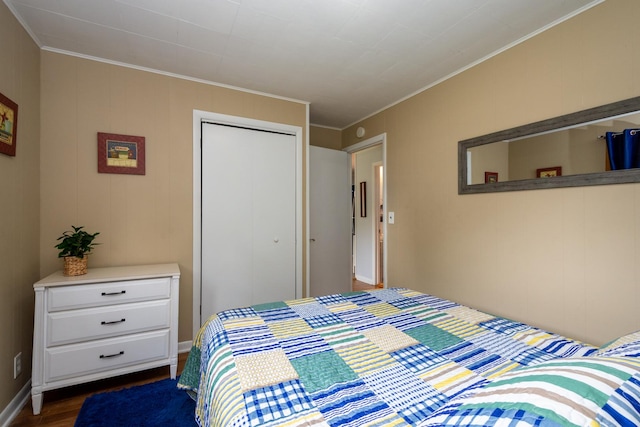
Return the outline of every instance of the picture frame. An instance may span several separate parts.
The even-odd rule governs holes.
[[[487,183],[494,183],[498,182],[498,172],[491,172],[485,171],[484,176],[484,182]]]
[[[16,154],[17,135],[18,125],[18,105],[13,101],[1,93],[0,94],[0,153],[10,156],[15,156]]]
[[[539,178],[549,178],[553,177],[562,176],[562,168],[561,166],[558,166],[554,167],[540,168],[536,170],[536,177]]]
[[[366,181],[362,181],[364,182],[360,182],[360,217],[365,217],[367,216],[366,207]]]
[[[98,158],[98,173],[125,174],[142,175],[146,175],[145,141],[145,137],[98,132],[97,136]]]

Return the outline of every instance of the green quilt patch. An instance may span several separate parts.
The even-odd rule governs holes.
[[[435,351],[439,351],[463,341],[464,340],[431,324],[427,324],[418,327],[406,330],[404,332],[418,341],[426,345]]]
[[[253,305],[252,307],[256,312],[275,309],[287,307],[289,306],[284,302],[282,301],[279,302],[268,303]]]
[[[197,391],[198,389],[200,378],[200,370],[201,350],[196,346],[192,346],[191,350],[189,354],[184,368],[179,378],[179,383],[178,387],[180,388]]]
[[[291,363],[298,374],[300,380],[308,393],[313,393],[319,390],[323,390],[334,384],[351,381],[358,378],[357,374],[350,368],[338,354],[332,351],[323,352],[305,356],[291,360]]]

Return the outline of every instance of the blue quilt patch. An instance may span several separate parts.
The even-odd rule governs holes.
[[[278,420],[299,413],[307,411],[313,408],[313,404],[307,396],[298,380],[292,380],[265,387],[259,388],[245,392],[244,397],[248,417],[253,427],[261,424]]]

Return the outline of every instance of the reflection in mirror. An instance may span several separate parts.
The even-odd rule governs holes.
[[[616,151],[611,151],[614,160],[613,165],[609,157],[610,150],[624,146],[634,159],[640,159],[636,146],[640,146],[640,97],[599,107],[459,142],[459,194],[589,185],[640,182],[640,169],[617,170],[623,162],[622,155]],[[627,143],[623,141],[625,129],[627,137],[636,133],[632,129],[639,129],[637,141]],[[638,168],[640,163],[630,163],[625,167]]]
[[[506,181],[538,178],[536,170],[558,166],[562,167],[562,176],[590,173],[603,172],[611,169],[607,149],[606,132],[622,134],[623,130],[637,128],[640,124],[640,112],[630,115],[539,135],[520,138],[483,145],[471,148],[471,184],[485,183],[485,171],[497,171],[499,181]]]

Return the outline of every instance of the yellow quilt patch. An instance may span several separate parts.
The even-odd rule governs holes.
[[[261,317],[253,316],[251,317],[235,318],[229,319],[223,322],[225,329],[230,330],[241,328],[248,328],[248,327],[264,325],[265,323]]]
[[[390,353],[419,343],[417,340],[390,325],[384,325],[384,326],[363,331],[362,334],[366,337],[383,351],[386,353]]]
[[[460,338],[465,338],[482,333],[486,333],[486,330],[480,327],[475,324],[453,317],[449,317],[432,323],[433,325],[454,335]]]
[[[390,316],[401,313],[401,310],[387,303],[380,303],[378,304],[366,305],[365,310],[377,317],[382,318]]]
[[[283,350],[278,349],[271,351],[244,355],[236,357],[235,361],[242,390],[245,391],[296,379],[298,378],[298,374],[289,361]]]
[[[268,323],[268,327],[276,338],[284,338],[304,335],[308,334],[313,333],[313,328],[311,328],[307,322],[302,319],[295,319],[291,320],[288,320],[276,322]]]
[[[309,304],[313,303],[317,303],[316,299],[312,297],[308,297],[306,298],[302,298],[294,300],[289,300],[285,301],[286,304],[291,307],[293,306]]]
[[[337,313],[345,311],[354,310],[356,310],[360,308],[355,304],[351,302],[340,302],[342,303],[338,303],[327,306],[330,312]]]
[[[485,321],[490,320],[495,318],[495,316],[484,313],[480,311],[463,306],[459,306],[443,310],[450,314],[451,314],[459,319],[464,320],[468,322],[473,324],[477,324]]]
[[[334,349],[351,369],[359,375],[364,375],[370,372],[377,371],[397,362],[387,354],[382,351],[370,341],[365,341],[345,347]]]

